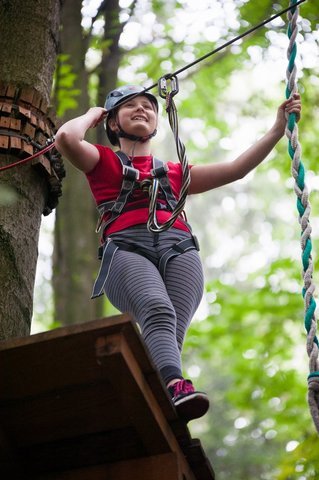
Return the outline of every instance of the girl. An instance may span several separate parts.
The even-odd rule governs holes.
[[[151,139],[156,133],[158,114],[158,104],[155,96],[136,86],[123,86],[112,91],[107,95],[105,108],[97,107],[91,108],[83,115],[67,122],[57,132],[55,144],[57,149],[79,169],[85,173],[101,216],[102,237],[101,268],[93,290],[93,297],[105,293],[114,306],[120,311],[130,313],[140,326],[143,338],[154,362],[167,386],[179,416],[186,421],[203,416],[209,408],[208,396],[203,392],[196,391],[191,381],[182,378],[181,353],[185,335],[203,294],[203,273],[196,240],[183,216],[178,217],[170,229],[159,232],[149,231],[147,227],[149,212],[149,187],[156,177],[160,186],[156,206],[157,223],[161,225],[169,218],[179,196],[182,182],[182,170],[180,164],[169,162],[165,164],[153,158],[151,151]],[[244,177],[264,160],[284,134],[287,114],[295,113],[299,121],[301,109],[300,95],[295,93],[291,99],[285,101],[279,106],[274,124],[263,137],[232,162],[191,166],[189,194],[197,194],[216,188]],[[111,144],[120,146],[120,151],[116,152],[106,146],[89,144],[84,138],[87,130],[97,126],[101,121],[106,121],[106,131]]]

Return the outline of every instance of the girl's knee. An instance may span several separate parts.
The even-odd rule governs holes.
[[[161,320],[165,321],[165,319],[171,321],[172,319],[175,323],[176,315],[175,310],[170,300],[161,298],[158,296],[151,296],[146,300],[144,301],[140,311],[145,317],[151,318],[155,321],[157,320]]]

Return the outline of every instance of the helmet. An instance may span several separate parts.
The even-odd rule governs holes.
[[[155,104],[156,109],[158,112],[158,103],[156,98],[152,93],[146,92],[144,88],[140,86],[126,85],[113,90],[107,95],[105,103],[105,110],[109,110],[115,107],[118,103],[122,103],[122,100],[127,99],[132,96],[140,94],[146,96],[151,101]]]
[[[158,110],[158,102],[155,96],[149,92],[145,92],[144,88],[140,86],[129,85],[125,85],[109,92],[106,98],[105,105],[105,109],[109,111],[115,107],[119,104],[125,103],[125,99],[127,99],[133,96],[140,94],[146,96],[155,106],[157,112]],[[108,120],[110,117],[108,114],[105,124],[106,132],[109,139],[112,145],[118,145],[118,136],[108,125]]]

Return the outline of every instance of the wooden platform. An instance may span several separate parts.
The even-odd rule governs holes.
[[[191,438],[188,428],[177,416],[165,389],[145,349],[139,333],[129,317],[122,315],[87,323],[0,343],[0,466],[1,478],[34,480],[214,480],[214,473],[198,439]]]

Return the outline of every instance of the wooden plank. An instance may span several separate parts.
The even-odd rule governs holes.
[[[131,335],[130,343],[137,346],[139,338],[132,324],[127,322],[123,326],[120,322],[117,328],[109,323],[106,329],[95,329],[92,337],[92,330],[83,333],[82,328],[78,328],[78,335],[60,336],[61,331],[46,335],[36,342],[32,339],[24,339],[9,341],[6,347],[1,346],[0,357],[3,362],[0,372],[0,420],[5,429],[10,432],[25,468],[36,462],[38,470],[51,465],[53,451],[57,457],[52,461],[56,467],[75,466],[93,460],[97,463],[122,459],[121,454],[138,456],[147,454],[150,443],[154,452],[168,452],[170,447],[151,410],[155,407],[143,400],[143,391],[137,398],[127,385],[134,387],[135,380],[127,378],[131,373],[121,351],[114,350],[103,364],[97,361],[95,346],[102,333],[108,338],[107,332],[119,330],[118,339],[130,349],[125,339],[125,332]],[[133,401],[135,410],[140,402],[144,405],[143,415],[138,415],[142,424],[136,428],[136,422],[131,419],[138,414],[130,407]],[[123,379],[123,387],[120,391],[113,386],[119,384],[118,378]],[[144,351],[144,362],[146,366],[147,357]],[[142,356],[141,342],[138,349]],[[37,461],[32,455],[36,451]],[[74,458],[75,449],[79,454]],[[163,417],[168,429],[167,420]],[[18,343],[20,347],[12,347]],[[145,418],[150,419],[145,424]]]
[[[6,356],[9,351],[18,347],[23,348],[32,345],[39,345],[39,344],[47,341],[51,341],[55,339],[68,339],[76,335],[97,332],[98,336],[104,333],[118,331],[122,327],[126,327],[131,324],[131,317],[125,313],[120,315],[116,315],[109,317],[69,326],[57,328],[53,330],[48,331],[28,336],[11,338],[7,340],[0,341],[0,352],[7,352],[3,355]]]
[[[32,145],[27,143],[24,141],[22,141],[22,150],[30,155],[34,154],[33,153],[33,149]]]
[[[14,462],[26,474],[20,479],[45,480],[50,473],[56,472],[56,479],[63,472],[95,471],[98,465],[105,466],[103,479],[111,479],[105,471],[106,465],[118,474],[126,463],[126,476],[132,463],[152,459],[146,465],[151,465],[155,458],[175,454],[175,465],[170,472],[169,480],[213,480],[214,476],[206,465],[208,461],[198,443],[193,443],[186,425],[178,419],[165,388],[147,352],[137,329],[128,316],[121,315],[114,317],[63,328],[29,337],[0,342],[0,427],[11,442],[11,450]],[[101,477],[93,474],[86,477],[95,480]],[[0,455],[5,450],[0,441]],[[125,478],[135,478],[131,474]],[[140,476],[135,480],[145,480]],[[154,480],[150,475],[146,480]],[[178,478],[176,471],[181,473]]]
[[[21,114],[29,119],[31,118],[31,111],[28,109],[19,105],[19,111]]]
[[[7,101],[4,103],[2,103],[1,107],[1,111],[5,112],[9,114],[11,113],[13,107],[12,103],[9,102],[11,101]]]
[[[92,434],[97,431],[106,431],[129,427],[130,423],[125,411],[118,409],[118,399],[110,383],[106,379],[101,383],[73,386],[60,390],[52,389],[49,393],[36,396],[32,396],[0,402],[0,416],[2,427],[8,431],[16,446],[20,448],[37,443],[51,442],[56,441],[60,438],[70,438],[86,434]],[[77,399],[82,400],[75,406]]]
[[[50,473],[50,474],[33,477],[32,480],[122,480],[183,480],[182,472],[179,469],[176,454],[172,453],[165,454],[119,462],[84,468],[70,471]]]
[[[42,98],[41,94],[37,91],[35,89],[32,102],[32,106],[38,109],[39,109],[42,99]]]
[[[2,128],[9,129],[10,125],[10,117],[5,116],[1,116],[3,117],[0,117],[0,127]]]
[[[101,337],[96,342],[98,361],[109,370],[109,375],[113,377],[113,387],[118,389],[120,399],[125,401],[125,407],[142,439],[149,455],[153,455],[159,453],[163,453],[169,450],[177,452],[180,469],[185,474],[185,478],[191,480],[195,479],[185,459],[178,443],[163,413],[157,400],[154,396],[149,386],[145,381],[144,376],[133,354],[125,337],[114,334],[105,338]],[[127,369],[124,375],[119,376],[116,370],[116,365],[110,365],[110,360],[114,360],[114,354],[119,351]],[[157,431],[157,437],[154,436]]]
[[[97,357],[101,367],[110,380],[114,388],[117,392],[117,397],[119,400],[119,408],[129,416],[136,430],[142,439],[146,449],[149,454],[154,454],[168,452],[170,449],[170,439],[167,431],[169,430],[166,419],[160,411],[159,405],[146,384],[141,388],[139,384],[139,379],[141,372],[139,367],[134,359],[133,355],[130,355],[128,346],[124,337],[118,334],[114,334],[108,337],[98,339],[98,347],[99,353]],[[102,353],[101,342],[103,340],[104,348],[104,354]]]
[[[22,143],[21,139],[17,137],[10,136],[10,149],[12,149],[20,151],[21,147],[21,143]]]
[[[53,390],[67,388],[71,385],[81,385],[98,381],[101,377],[100,369],[96,369],[97,363],[95,351],[95,342],[99,335],[116,332],[123,325],[134,330],[133,326],[128,327],[129,316],[118,316],[111,320],[105,319],[71,327],[64,327],[52,331],[21,338],[17,338],[0,342],[0,401],[12,400],[25,397],[39,395]],[[72,365],[72,370],[66,366]],[[12,371],[16,372],[14,377]]]
[[[189,445],[185,446],[184,451],[186,457],[189,462],[192,466],[192,470],[193,470],[197,479],[204,480],[214,480],[215,476],[214,472],[205,454],[199,439],[192,439]]]
[[[15,131],[20,131],[21,127],[21,120],[14,118],[10,118],[10,129],[17,130]]]
[[[41,102],[41,104],[39,108],[42,113],[45,114],[47,112],[48,108],[48,104],[46,100],[44,99],[42,99]]]
[[[79,469],[107,463],[145,457],[147,454],[141,439],[133,427],[129,427],[125,429],[110,431],[102,431],[87,435],[87,434],[71,438],[60,439],[54,442],[34,444],[26,446],[17,450],[17,457],[23,470],[33,479],[33,476],[55,471],[59,472],[67,470]]]
[[[43,169],[51,176],[52,174],[52,169],[51,164],[48,158],[47,159],[44,155],[40,155],[31,161],[32,163],[32,165],[38,166]]]
[[[6,92],[6,97],[10,98],[14,98],[16,94],[16,87],[12,85],[8,85]]]
[[[8,478],[13,479],[18,478],[22,478],[23,471],[16,460],[15,452],[12,446],[4,432],[2,428],[0,428],[0,466],[1,478]]]
[[[95,343],[98,338],[104,335],[108,336],[115,332],[122,331],[129,342],[131,349],[138,361],[145,376],[152,378],[153,385],[157,379],[158,397],[160,402],[170,414],[170,420],[175,421],[177,417],[164,390],[161,386],[161,382],[150,359],[141,342],[139,333],[132,323],[128,315],[120,315],[111,318],[93,321],[69,327],[65,327],[27,337],[12,339],[0,342],[0,401],[11,400],[40,394],[56,389],[67,388],[71,385],[81,385],[100,380],[101,372],[96,367]],[[36,382],[34,380],[35,372],[42,372]],[[65,366],[73,364],[72,371]],[[59,359],[64,358],[62,363]],[[14,370],[15,375],[11,376]]]
[[[9,146],[9,138],[8,136],[0,135],[0,148],[3,149],[7,150]]]
[[[180,468],[178,458],[175,453],[169,453],[131,461],[132,462],[121,462],[117,464],[109,465],[106,471],[106,478],[110,480],[125,480],[129,479],[136,480],[161,480],[166,479],[183,480],[184,476]]]
[[[29,104],[31,104],[33,103],[33,99],[35,92],[35,90],[30,87],[26,87],[22,89],[20,93],[20,100]]]
[[[38,120],[36,115],[31,111],[30,121],[33,126],[36,127],[37,127],[38,123]]]

